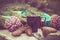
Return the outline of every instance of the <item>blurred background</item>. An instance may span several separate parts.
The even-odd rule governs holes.
[[[0,0],[0,29],[3,29],[4,28],[3,26],[4,26],[5,19],[9,18],[10,16],[15,16],[18,17],[21,20],[25,21],[26,23],[27,19],[25,18],[26,16],[35,15],[35,16],[41,16],[41,13],[43,15],[45,12],[47,14],[46,17],[49,17],[45,21],[47,20],[50,21],[50,18],[52,15],[59,15],[60,16],[60,0]],[[15,37],[13,37],[10,35],[10,32],[7,31],[7,30],[0,30],[0,32],[8,36],[10,36],[12,39],[16,39]],[[25,36],[20,37],[23,40],[24,37],[31,38],[25,35]],[[35,40],[32,36],[31,39],[32,40],[32,38],[33,38],[33,40]],[[19,40],[19,38],[17,38],[17,40]],[[59,35],[60,35],[60,32],[59,32]],[[48,14],[49,16],[47,16]],[[47,38],[46,40],[48,40]],[[59,26],[60,29],[60,26]],[[8,33],[8,35],[7,34]],[[60,36],[59,37],[60,38]],[[43,18],[44,19],[44,18]],[[60,25],[60,24],[59,24]],[[51,29],[50,29],[51,30]],[[41,31],[40,31],[41,32]],[[41,33],[42,34],[42,33]],[[24,35],[24,34],[23,34]],[[49,36],[50,37],[50,36]],[[22,37],[23,37],[23,38]],[[47,37],[48,38],[48,37]],[[51,39],[51,38],[50,38]],[[37,40],[37,39],[36,40]],[[54,39],[55,40],[55,39]]]
[[[23,8],[24,10],[24,8],[30,11],[33,10],[33,11],[37,11],[38,9],[38,11],[43,10],[46,12],[48,12],[48,14],[52,14],[55,13],[60,15],[60,11],[59,13],[60,9],[60,5],[58,4],[60,4],[60,0],[0,0],[0,14],[4,14],[7,10],[8,11],[12,10],[10,11],[15,10],[21,10]]]

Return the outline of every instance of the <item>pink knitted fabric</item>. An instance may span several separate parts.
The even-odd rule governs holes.
[[[51,27],[55,28],[59,30],[60,30],[60,16],[56,15],[54,16],[52,16],[50,22]]]
[[[14,31],[19,28],[22,24],[18,18],[14,16],[11,16],[11,17],[5,20],[5,22],[4,27],[10,31]]]

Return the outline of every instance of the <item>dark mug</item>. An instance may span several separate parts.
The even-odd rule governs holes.
[[[41,17],[39,16],[27,16],[27,23],[30,27],[31,26],[33,32],[37,32],[39,27],[42,27]]]

